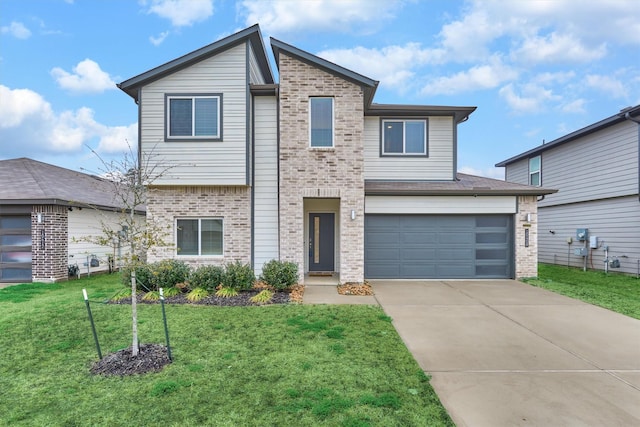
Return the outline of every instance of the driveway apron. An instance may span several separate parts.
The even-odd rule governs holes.
[[[512,280],[476,281],[377,281],[372,281],[377,300],[393,321],[394,326],[423,370],[432,377],[431,383],[455,423],[463,426],[640,426],[640,321],[620,314]]]

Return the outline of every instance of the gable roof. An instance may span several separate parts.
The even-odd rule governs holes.
[[[85,174],[27,158],[16,158],[18,159],[0,160],[0,205],[31,205],[36,204],[51,205],[74,206],[82,207],[87,205],[107,210],[121,209],[125,207],[118,201],[114,191],[114,182],[92,175]]]
[[[460,173],[457,173],[457,179],[453,181],[385,181],[365,180],[365,195],[444,195],[459,196],[463,195],[474,196],[483,196],[492,195],[507,196],[530,195],[543,195],[555,193],[559,190],[513,183],[505,181]]]
[[[251,44],[259,66],[267,84],[274,83],[273,75],[270,67],[262,37],[258,24],[256,24],[250,27],[166,63],[122,82],[116,85],[138,102],[138,88],[191,65],[214,56],[224,51],[243,43],[248,42]]]
[[[525,152],[495,164],[496,167],[503,167],[520,160],[539,155],[541,153],[557,146],[567,143],[627,120],[637,121],[637,117],[640,116],[640,105],[623,109],[618,113],[614,115],[595,123],[568,134],[552,141],[541,145]]]
[[[379,82],[375,80],[360,74],[317,56],[271,37],[270,40],[276,63],[279,67],[279,61],[280,53],[283,52],[314,67],[319,68],[331,74],[351,82],[362,87],[364,91],[365,105],[366,109],[371,103]]]
[[[373,103],[373,99],[378,86],[379,82],[298,48],[271,37],[271,45],[277,63],[279,66],[279,54],[283,52],[303,62],[358,85],[364,89],[365,115],[372,116],[423,116],[427,115],[448,116],[454,116],[457,124],[465,120],[477,107],[460,107],[419,105],[377,104]]]

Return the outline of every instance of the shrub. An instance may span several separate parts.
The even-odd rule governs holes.
[[[268,285],[278,290],[282,290],[290,288],[298,282],[298,265],[292,262],[280,261],[274,259],[264,264],[262,269],[262,273],[260,279]]]
[[[189,277],[191,270],[189,266],[182,261],[171,259],[166,259],[159,262],[151,264],[151,270],[155,280],[153,283],[154,286],[152,290],[156,290],[159,288],[168,288],[173,287],[177,284],[186,281]]]
[[[254,296],[250,298],[250,302],[257,304],[265,304],[271,301],[271,300],[273,296],[273,292],[267,289],[265,289],[260,292]]]
[[[255,281],[255,275],[253,270],[249,264],[243,264],[238,261],[226,265],[223,283],[223,287],[230,288],[238,291],[249,290],[252,288]]]
[[[205,298],[209,295],[209,293],[206,289],[200,288],[196,288],[189,292],[186,297],[187,299],[188,300],[192,302],[196,302],[201,300]]]
[[[172,287],[164,289],[163,287],[163,292],[164,296],[168,298],[171,297],[178,295],[182,292],[181,291],[178,287]]]
[[[160,298],[159,291],[150,291],[146,293],[145,294],[142,298],[142,300],[147,301],[158,301]]]
[[[238,295],[238,291],[234,289],[230,288],[222,287],[216,291],[215,295],[219,297],[226,298],[233,297]]]
[[[212,292],[224,281],[225,272],[223,267],[218,266],[208,265],[206,266],[201,266],[191,273],[189,279],[189,283],[192,288],[196,288],[200,287]]]

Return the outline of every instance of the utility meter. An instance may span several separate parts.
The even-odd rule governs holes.
[[[586,228],[578,228],[576,231],[576,240],[579,241],[586,241],[588,238],[588,229]]]

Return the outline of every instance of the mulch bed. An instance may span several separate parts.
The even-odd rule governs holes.
[[[260,305],[250,301],[250,299],[261,291],[256,290],[239,292],[239,295],[232,297],[218,297],[213,293],[199,301],[190,301],[186,298],[186,294],[180,294],[170,297],[165,297],[165,304],[180,304],[201,305],[224,306],[253,306]],[[272,299],[268,304],[284,304],[290,302],[290,294],[287,292],[275,292]],[[136,293],[136,299],[139,304],[159,304],[160,300],[143,300],[143,293]],[[114,304],[131,304],[131,298],[124,298],[126,299],[108,302]]]
[[[348,282],[337,287],[339,295],[369,296],[374,295],[372,287],[367,283],[356,283]]]
[[[160,371],[163,367],[171,362],[168,356],[166,346],[155,344],[140,344],[139,349],[139,353],[136,357],[132,356],[132,348],[124,349],[108,355],[94,364],[90,370],[92,374],[110,376],[126,376]]]

